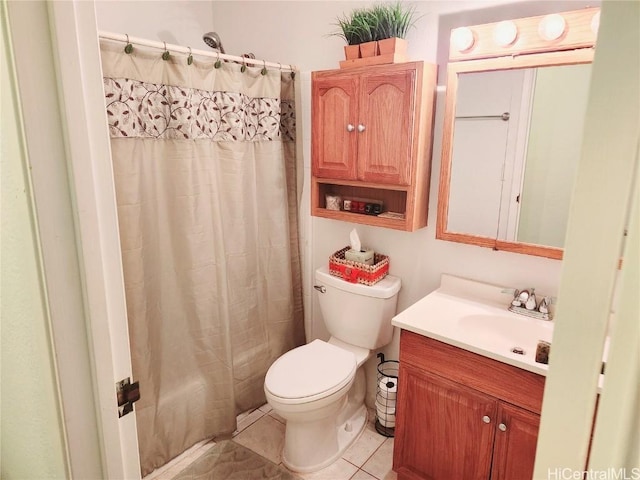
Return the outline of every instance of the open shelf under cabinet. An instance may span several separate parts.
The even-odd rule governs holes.
[[[407,204],[408,194],[407,187],[390,186],[390,188],[380,188],[380,186],[372,186],[352,185],[347,181],[320,179],[313,178],[312,215],[320,217],[356,223],[402,230],[413,230],[411,220],[407,214]],[[404,218],[392,218],[343,210],[342,206],[345,199],[375,203],[382,202],[382,212],[392,212],[404,215]],[[341,197],[341,210],[330,210],[326,208],[326,195],[337,196]]]

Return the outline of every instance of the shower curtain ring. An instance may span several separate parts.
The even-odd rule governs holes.
[[[125,34],[126,38],[126,44],[124,50],[125,53],[128,54],[132,53],[133,49],[133,45],[130,42],[128,34]]]
[[[267,74],[268,71],[266,67],[266,62],[267,61],[263,60],[263,70],[262,68],[261,73],[263,76]]]
[[[220,68],[221,64],[221,62],[219,58],[220,54],[219,50],[217,53],[216,62],[214,64],[214,68],[216,69]]]
[[[246,64],[246,57],[243,56],[243,63],[240,70],[242,74],[243,73],[245,72],[247,67]]]
[[[290,73],[291,79],[295,79],[295,66],[290,64],[289,67],[291,70],[291,75]]]
[[[193,63],[193,57],[191,47],[188,47],[189,51],[189,54],[187,60],[187,64],[190,65]]]
[[[164,46],[164,50],[165,50],[163,54],[162,55],[162,59],[166,61],[167,60],[169,60],[170,56],[170,52],[168,51],[166,46],[166,42],[163,42]]]

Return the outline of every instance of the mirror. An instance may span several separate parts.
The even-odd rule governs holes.
[[[581,48],[569,50],[449,62],[448,68],[441,171],[436,238],[504,250],[561,259],[572,190],[582,145],[582,133],[587,104],[593,48]],[[456,51],[456,61],[462,55]]]

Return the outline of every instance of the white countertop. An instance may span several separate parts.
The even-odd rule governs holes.
[[[539,340],[551,341],[553,333],[553,322],[526,317],[508,311],[507,305],[503,306],[491,301],[484,302],[476,299],[452,294],[441,288],[428,295],[392,319],[393,325],[496,360],[526,370],[546,376],[548,365],[535,362],[536,347]],[[515,347],[525,350],[525,355],[516,354],[510,350]]]
[[[440,288],[420,300],[393,318],[392,325],[504,363],[545,376],[549,368],[547,364],[536,363],[535,358],[537,345],[540,340],[551,342],[553,335],[554,321],[536,319],[510,312],[508,307],[512,298],[510,290],[503,287],[443,274]],[[609,339],[607,338],[604,348],[603,362],[607,359]],[[522,355],[511,352],[512,347],[519,347],[526,352]],[[604,375],[600,375],[599,392],[603,386]]]

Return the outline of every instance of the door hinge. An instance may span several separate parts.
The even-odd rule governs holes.
[[[116,383],[116,392],[118,407],[119,418],[133,411],[133,403],[140,399],[140,395],[139,382],[131,383],[130,376]]]

